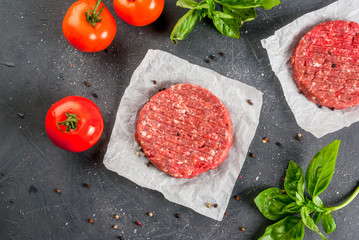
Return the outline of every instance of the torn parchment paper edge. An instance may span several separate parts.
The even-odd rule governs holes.
[[[318,105],[308,100],[304,95],[300,94],[294,80],[292,66],[290,60],[293,51],[301,38],[316,25],[325,21],[338,20],[343,20],[359,22],[359,5],[352,0],[340,0],[318,10],[306,14],[287,25],[276,31],[275,34],[261,41],[262,45],[267,51],[272,68],[280,82],[287,102],[292,111],[299,126],[305,130],[311,133],[318,138],[341,129],[349,126],[353,123],[359,121],[359,106],[354,107],[342,110],[331,110],[324,107],[319,109]]]
[[[120,103],[110,141],[104,159],[104,163],[107,168],[143,187],[159,191],[170,201],[188,207],[201,214],[219,221],[222,219],[232,194],[233,188],[246,158],[249,147],[254,137],[259,121],[262,104],[262,93],[253,87],[223,76],[209,69],[192,64],[187,61],[160,50],[149,50],[139,66],[134,72],[129,85],[126,89]],[[165,174],[152,166],[150,168],[146,166],[147,158],[136,156],[137,144],[134,139],[135,126],[139,112],[144,104],[162,87],[168,87],[176,83],[185,83],[197,84],[206,88],[219,98],[225,105],[229,111],[232,119],[234,130],[234,142],[226,160],[217,168],[202,174],[192,179],[177,179]],[[218,204],[217,208],[207,208],[205,203]],[[248,104],[247,99],[253,101],[253,105]],[[156,80],[157,84],[155,86],[152,80]],[[134,96],[140,97],[140,102]]]

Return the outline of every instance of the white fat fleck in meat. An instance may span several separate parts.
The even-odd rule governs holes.
[[[315,62],[314,65],[314,67],[318,67],[322,65],[321,64],[317,62]]]
[[[200,160],[204,161],[205,159],[203,157],[199,157]]]
[[[178,164],[182,164],[184,163],[180,161],[178,162],[176,163]]]
[[[148,135],[147,134],[145,131],[141,131],[141,135],[144,136]]]
[[[177,124],[178,122],[178,120],[174,119],[173,122]]]

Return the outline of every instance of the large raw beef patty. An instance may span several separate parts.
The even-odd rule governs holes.
[[[189,84],[176,84],[169,88],[154,95],[141,111],[137,124],[135,136],[136,140],[141,146],[149,161],[160,170],[176,178],[192,178],[210,169],[214,169],[220,165],[226,158],[233,141],[233,131],[232,122],[228,111],[221,101],[208,90],[197,85]]]
[[[294,78],[299,89],[309,100],[320,105],[331,108],[342,109],[354,106],[359,103],[359,36],[358,38],[359,26],[357,23],[337,20],[323,23],[316,26],[302,38],[294,51],[291,59],[294,72]]]

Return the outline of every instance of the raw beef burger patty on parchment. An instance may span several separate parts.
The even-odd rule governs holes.
[[[358,34],[359,30],[359,24],[353,22],[349,22],[336,20],[336,21],[325,22],[316,26],[303,37],[294,51],[291,60],[294,72],[294,78],[299,89],[309,100],[320,105],[331,108],[342,109],[354,106],[359,103],[359,38]]]
[[[167,89],[156,94],[144,106],[140,113],[135,134],[135,138],[142,148],[151,163],[160,170],[176,178],[192,178],[210,169],[214,169],[220,165],[226,158],[233,141],[233,128],[231,118],[228,111],[221,101],[208,90],[197,85],[189,84],[176,84]]]

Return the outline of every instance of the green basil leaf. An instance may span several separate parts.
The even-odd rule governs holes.
[[[328,234],[329,234],[335,231],[336,229],[336,224],[333,218],[329,212],[328,214],[324,214],[322,218],[322,224],[324,231]]]
[[[317,226],[314,222],[313,220],[309,215],[309,214],[314,211],[308,207],[302,207],[300,211],[303,223],[311,230],[314,231],[320,235],[323,240],[326,240],[325,236],[320,232]]]
[[[281,190],[278,188],[270,188],[261,192],[254,200],[254,201],[258,208],[265,217],[269,219],[274,221],[279,220],[287,216],[293,214],[283,211],[283,210],[287,205],[293,202],[293,200],[286,194],[282,194]]]
[[[292,214],[297,213],[300,211],[301,207],[302,206],[297,205],[296,202],[291,202],[293,203],[290,203],[283,208],[282,211],[284,213]]]
[[[307,190],[309,194],[310,194],[314,197],[320,194],[326,189],[329,184],[335,169],[335,164],[337,156],[340,143],[339,139],[335,141],[325,147],[315,155],[308,167],[306,173],[305,177]]]
[[[183,40],[193,29],[197,22],[198,16],[198,10],[192,9],[191,9],[182,17],[179,20],[175,26],[171,34],[170,39],[173,41],[171,42],[177,43],[178,40]]]
[[[324,210],[320,207],[319,207],[314,203],[312,201],[308,201],[307,205],[306,206],[310,208],[314,211],[319,212],[324,212]]]
[[[296,194],[296,198],[295,200],[297,205],[302,206],[303,206],[307,203],[306,202],[303,196],[301,196],[297,191]]]
[[[215,0],[215,2],[222,5],[223,6],[228,6],[232,8],[242,9],[247,8],[261,7],[267,10],[268,10],[275,6],[280,4],[280,0],[250,0],[252,1],[244,0]]]
[[[199,5],[199,3],[193,0],[178,0],[176,3],[177,6],[180,7],[184,8],[193,9],[197,8]]]
[[[199,10],[199,14],[200,22],[204,17],[208,16],[209,12],[208,9],[204,8]]]
[[[290,161],[288,167],[285,178],[284,184],[284,188],[289,197],[291,197],[294,201],[296,198],[296,192],[298,192],[301,197],[304,197],[304,176],[301,167],[292,161]]]
[[[238,23],[236,19],[230,15],[219,11],[214,11],[212,17],[213,23],[217,30],[224,35],[233,38],[239,39],[240,34],[239,31],[239,27]]]
[[[214,10],[215,12],[215,6],[216,6],[214,1],[212,0],[205,0],[206,4],[207,3],[209,11],[213,12]]]
[[[324,206],[322,201],[319,196],[314,196],[312,200],[315,205],[321,208],[325,207]]]
[[[284,219],[274,224],[267,227],[265,233],[258,239],[261,240],[299,240],[303,239],[304,235],[305,227],[301,219],[301,218],[294,216],[289,216]]]
[[[317,224],[321,221],[323,214],[322,212],[316,212],[313,216],[313,220],[315,224]]]
[[[222,8],[223,12],[229,14],[234,17],[237,21],[239,26],[241,27],[245,21],[246,22],[247,22],[252,20],[256,18],[256,10],[253,8],[240,9],[236,9],[226,6],[222,6]]]

